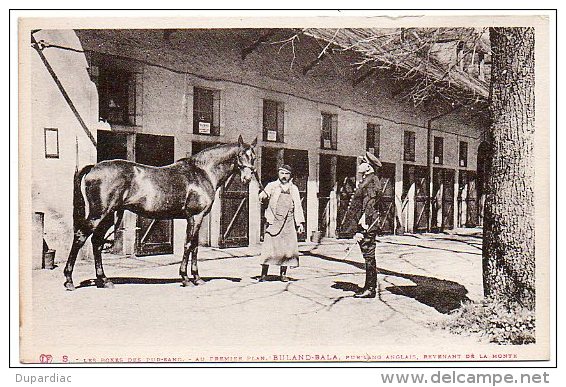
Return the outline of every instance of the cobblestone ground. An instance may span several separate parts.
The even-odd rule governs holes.
[[[178,273],[179,258],[174,256],[132,257],[106,256],[104,260],[106,274],[116,283],[115,289],[98,289],[90,282],[94,277],[94,264],[79,258],[74,274],[77,291],[69,292],[63,288],[63,263],[53,270],[36,270],[32,272],[33,294],[33,331],[29,337],[39,352],[54,351],[61,347],[83,346],[118,354],[124,347],[149,348],[165,351],[172,348],[215,348],[244,346],[248,348],[279,347],[315,347],[340,346],[359,348],[370,345],[385,349],[433,345],[437,348],[458,343],[464,346],[479,342],[477,337],[462,337],[428,326],[432,322],[443,319],[463,301],[482,297],[481,255],[481,230],[456,230],[448,234],[427,234],[379,237],[377,252],[379,292],[377,299],[353,299],[352,294],[364,282],[363,260],[357,245],[347,254],[351,241],[326,240],[319,245],[305,244],[301,246],[300,267],[289,271],[290,283],[278,282],[274,268],[269,282],[258,283],[260,247],[225,249],[201,248],[199,269],[206,283],[197,287],[181,288]]]

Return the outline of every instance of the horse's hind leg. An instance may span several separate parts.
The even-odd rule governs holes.
[[[179,273],[182,279],[182,286],[188,286],[192,284],[187,275],[187,270],[188,262],[190,257],[192,240],[192,235],[194,223],[193,217],[188,217],[187,220],[186,233],[186,237],[183,257],[181,263]]]
[[[102,251],[105,241],[105,237],[106,233],[113,223],[113,216],[107,215],[103,219],[98,225],[94,231],[91,239],[95,264],[96,275],[97,279],[96,281],[97,287],[112,288],[114,287],[113,283],[107,278],[104,272],[102,261]]]
[[[183,257],[181,263],[179,272],[182,278],[182,286],[197,285],[204,283],[198,274],[197,258],[198,242],[198,236],[200,228],[204,215],[202,214],[198,214],[187,218],[186,241]],[[193,276],[192,282],[187,275],[187,269],[189,258],[191,261],[191,273]]]
[[[73,285],[72,275],[77,256],[79,251],[86,241],[92,232],[89,228],[78,228],[74,233],[73,241],[66,265],[64,270],[64,274],[66,279],[64,285],[66,289],[71,291],[75,290],[74,283]]]

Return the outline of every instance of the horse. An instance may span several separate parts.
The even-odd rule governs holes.
[[[244,143],[240,134],[237,144],[223,144],[206,149],[191,157],[181,159],[167,166],[155,167],[124,160],[109,160],[86,166],[76,172],[74,178],[73,221],[73,241],[64,271],[65,278],[64,287],[70,291],[75,289],[72,278],[73,268],[79,251],[91,234],[96,276],[95,284],[100,288],[114,288],[113,284],[105,275],[102,263],[102,250],[106,241],[105,237],[110,227],[114,226],[114,231],[121,220],[125,209],[145,217],[157,219],[187,219],[186,241],[179,271],[182,286],[199,285],[204,283],[198,272],[198,235],[204,216],[209,213],[217,191],[232,174],[239,173],[242,182],[248,184],[257,173],[255,166],[257,137],[250,145]],[[191,269],[192,281],[187,274],[187,266],[191,259]]]

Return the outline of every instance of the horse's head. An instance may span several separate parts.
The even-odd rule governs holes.
[[[257,138],[249,145],[244,143],[241,135],[240,134],[238,141],[239,150],[238,151],[236,163],[238,169],[240,173],[241,181],[245,183],[249,183],[253,177],[256,171],[255,163],[256,159],[255,147],[257,143]]]

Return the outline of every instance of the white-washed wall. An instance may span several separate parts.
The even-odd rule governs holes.
[[[75,168],[96,162],[96,149],[81,127],[36,51],[31,49],[31,62],[32,162],[32,212],[44,212],[44,238],[49,247],[56,250],[56,261],[65,260],[72,241],[73,179]],[[96,139],[96,129],[109,129],[105,125],[98,122],[98,101],[96,88],[87,74],[87,64],[84,54],[47,47],[43,52],[78,111]],[[35,34],[35,39],[81,50],[81,43],[72,31],[60,31],[41,30]],[[45,127],[58,129],[59,151],[59,158],[45,158],[44,131]],[[41,265],[41,254],[34,254],[34,268]],[[89,246],[83,251],[90,251]]]

